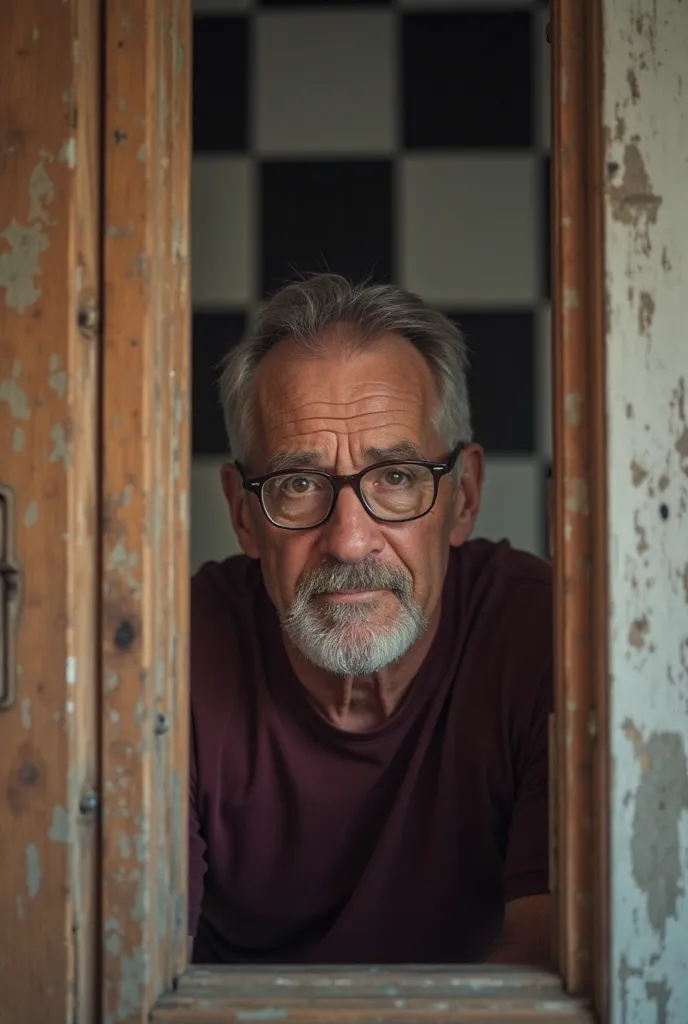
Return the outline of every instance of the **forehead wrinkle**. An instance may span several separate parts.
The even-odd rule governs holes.
[[[311,436],[325,432],[352,438],[363,432],[373,432],[377,433],[396,429],[406,433],[413,424],[409,422],[408,418],[399,415],[399,410],[394,413],[390,412],[390,418],[385,417],[382,421],[378,412],[364,413],[352,418],[356,420],[356,425],[344,430],[343,425],[353,417],[314,417],[308,420],[301,419],[284,421],[279,424],[280,433],[286,438],[290,438],[307,435]]]

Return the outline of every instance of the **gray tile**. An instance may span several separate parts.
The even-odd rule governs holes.
[[[330,10],[324,11],[297,11],[261,14],[257,21],[257,146],[260,153],[267,156],[359,154],[387,154],[392,150],[395,140],[394,16],[391,11]]]
[[[542,527],[542,472],[540,460],[536,458],[505,458],[489,457],[486,463],[486,474],[480,513],[473,533],[473,537],[484,537],[494,541],[506,539],[515,547],[539,555],[544,555],[544,541]]]
[[[244,156],[194,157],[192,168],[191,222],[192,232],[192,295],[195,309],[242,305],[251,302],[255,294],[256,266],[256,231],[254,205],[254,171],[251,160]]]
[[[192,573],[202,564],[209,560],[222,560],[230,555],[240,553],[240,547],[232,526],[229,510],[223,494],[220,482],[220,469],[226,457],[195,457],[192,462],[191,470],[190,527],[190,565]]]
[[[443,155],[403,156],[401,171],[400,223],[402,284],[431,302],[445,306],[515,306],[532,304],[537,294],[536,253],[539,225],[536,216],[537,163],[533,155],[500,153],[492,155]]]

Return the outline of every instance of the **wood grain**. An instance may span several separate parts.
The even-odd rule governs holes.
[[[552,9],[553,73],[552,221],[554,269],[553,279],[554,527],[557,776],[556,781],[558,862],[556,895],[558,919],[557,948],[561,972],[569,992],[589,995],[604,966],[606,950],[606,838],[608,811],[602,796],[606,782],[605,698],[606,688],[606,603],[604,373],[602,230],[601,93],[600,82],[602,55],[598,9],[574,0],[556,0]],[[604,986],[597,983],[598,1000]]]
[[[213,1021],[330,1021],[334,1022],[405,1021],[461,1022],[514,1020],[589,1023],[592,1019],[585,1001],[565,997],[559,977],[542,971],[500,968],[403,966],[397,967],[246,968],[192,968],[181,978],[177,991],[162,998],[153,1014],[152,1020],[201,1024]]]
[[[18,632],[17,703],[0,714],[0,772],[4,795],[0,834],[3,884],[0,888],[0,1021],[93,1022],[96,987],[98,807],[81,801],[98,791],[97,726],[97,497],[99,352],[97,322],[100,283],[99,30],[97,5],[81,0],[8,0],[0,6],[0,324],[0,483],[13,487],[16,501],[16,544],[22,571],[22,606]]]
[[[190,454],[183,435],[188,423],[187,386],[189,344],[186,254],[190,144],[188,108],[190,20],[185,3],[162,0],[106,3],[104,255],[105,291],[103,399],[103,703],[102,716],[104,800],[103,831],[103,1018],[123,1024],[146,1021],[155,996],[172,984],[185,959],[186,830],[184,824],[187,761],[186,660],[188,566],[185,516]]]

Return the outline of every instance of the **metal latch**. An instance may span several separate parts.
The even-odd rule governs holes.
[[[13,491],[8,487],[0,486],[0,710],[9,710],[16,700],[17,669],[15,653],[17,620],[19,612],[20,592],[20,573],[16,561],[14,547],[15,504]]]

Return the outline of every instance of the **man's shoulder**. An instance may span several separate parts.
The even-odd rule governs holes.
[[[457,578],[468,580],[473,587],[480,586],[491,589],[499,589],[510,595],[525,589],[529,589],[541,593],[545,597],[550,597],[552,584],[552,572],[550,563],[531,553],[512,547],[508,541],[504,540],[497,542],[481,539],[475,539],[467,542],[455,552],[458,571]]]
[[[244,555],[235,555],[220,561],[209,561],[201,565],[191,578],[191,610],[192,620],[195,612],[202,612],[204,617],[218,613],[224,618],[234,610],[245,610],[247,602],[251,602],[259,590],[261,582],[260,564]]]
[[[501,647],[504,652],[522,648],[535,654],[535,647],[541,656],[550,657],[553,614],[552,609],[552,572],[550,564],[537,556],[514,548],[506,541],[475,540],[468,542],[456,551],[454,563],[454,577],[460,617],[470,623],[474,639],[483,641],[488,648]]]

